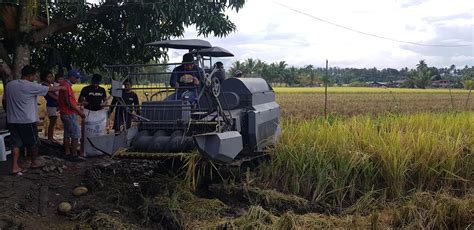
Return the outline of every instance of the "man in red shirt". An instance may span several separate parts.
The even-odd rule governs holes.
[[[71,160],[84,160],[84,158],[78,155],[79,138],[81,137],[81,131],[77,117],[78,114],[82,118],[86,117],[83,112],[78,105],[74,93],[72,89],[72,84],[75,84],[81,77],[78,71],[74,70],[70,70],[67,75],[65,80],[60,83],[60,85],[66,87],[66,91],[61,91],[59,94],[58,106],[60,113],[61,119],[63,123],[64,127],[64,148],[66,157],[70,157]]]

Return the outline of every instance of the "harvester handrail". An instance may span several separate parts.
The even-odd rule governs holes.
[[[180,111],[201,112],[209,112],[209,109],[190,108],[191,105],[102,105],[105,107],[111,107],[128,108],[132,109],[137,108],[146,108],[146,111],[156,112],[157,111],[165,111],[163,112],[172,111]]]
[[[171,91],[177,89],[192,89],[199,88],[199,86],[190,86],[172,87],[163,87],[159,86],[155,87],[143,87],[137,86],[139,87],[132,87],[132,89],[137,90],[157,89],[162,89]],[[115,90],[127,90],[127,88],[118,88]]]
[[[195,125],[210,125],[219,124],[219,122],[217,121],[206,121],[192,120],[190,121],[186,121],[184,122],[189,123]],[[141,123],[145,123],[150,125],[157,124],[176,124],[176,120],[162,120],[158,121],[141,121]]]
[[[197,73],[202,71],[194,70],[188,70],[190,71],[186,70],[188,71],[182,71],[166,72],[132,72],[127,74],[132,75],[149,75],[164,74],[181,73]]]
[[[145,64],[127,64],[109,65],[105,65],[102,67],[107,68],[114,68],[131,67],[141,67],[158,66],[164,66],[173,65],[188,64],[192,64],[195,62],[177,62],[175,63],[163,63]]]

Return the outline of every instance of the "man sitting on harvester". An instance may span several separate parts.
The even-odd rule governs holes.
[[[187,101],[194,101],[198,96],[199,90],[198,90],[201,83],[204,78],[202,75],[203,74],[202,69],[197,66],[194,62],[194,56],[190,53],[183,55],[182,64],[173,69],[170,80],[170,85],[176,89],[176,99],[182,99],[183,96],[188,97]]]

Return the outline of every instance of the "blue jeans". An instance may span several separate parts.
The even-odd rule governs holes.
[[[66,138],[79,139],[81,135],[81,130],[77,119],[77,115],[75,114],[67,115],[61,114],[61,119],[63,123],[64,127],[64,138]]]

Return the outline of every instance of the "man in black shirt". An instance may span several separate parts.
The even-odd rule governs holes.
[[[92,84],[83,88],[80,93],[79,99],[79,103],[83,103],[85,105],[85,109],[93,111],[97,111],[103,109],[103,103],[106,99],[106,92],[104,88],[99,86],[101,82],[102,78],[102,76],[98,74],[94,74],[92,78]]]
[[[121,126],[125,123],[127,129],[131,127],[132,115],[133,110],[138,116],[140,113],[139,109],[137,108],[117,107],[115,111],[115,115],[113,127],[116,133],[121,132]],[[137,94],[131,90],[131,83],[129,80],[125,80],[123,84],[125,89],[123,90],[122,97],[118,98],[114,97],[111,104],[111,108],[109,111],[109,115],[114,111],[115,105],[139,105],[139,100]]]
[[[221,84],[222,84],[222,83],[226,78],[225,74],[225,70],[222,62],[219,61],[214,64],[214,69],[215,67],[216,71],[213,76],[217,77],[219,80]]]

